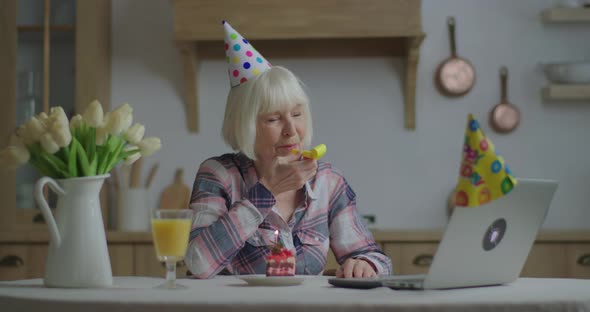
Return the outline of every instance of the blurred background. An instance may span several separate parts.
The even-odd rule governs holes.
[[[393,229],[430,229],[444,227],[447,219],[446,200],[457,180],[467,114],[472,113],[517,177],[555,179],[561,182],[543,228],[550,229],[589,229],[590,209],[586,195],[590,171],[587,159],[590,149],[586,135],[590,130],[590,98],[587,84],[575,92],[576,101],[543,98],[542,89],[550,84],[541,64],[590,61],[590,25],[586,23],[550,23],[540,18],[544,10],[561,7],[576,7],[583,11],[584,1],[528,0],[515,1],[423,0],[416,22],[426,36],[420,45],[415,86],[415,129],[405,128],[404,112],[405,58],[361,53],[357,56],[338,57],[332,55],[304,57],[295,50],[286,57],[265,53],[254,37],[274,16],[228,21],[273,64],[288,67],[305,83],[311,99],[315,133],[313,144],[326,143],[328,151],[324,159],[341,169],[357,194],[359,212],[374,221],[372,227]],[[127,102],[133,106],[135,120],[146,125],[146,136],[159,136],[164,148],[145,160],[136,173],[144,186],[152,166],[159,166],[146,194],[146,206],[157,208],[163,191],[175,181],[190,189],[199,165],[205,159],[232,151],[223,143],[220,133],[229,83],[222,42],[222,27],[219,21],[194,17],[194,25],[205,25],[219,34],[208,48],[217,57],[200,59],[197,66],[198,132],[188,130],[182,56],[175,42],[173,1],[151,0],[116,0],[107,9],[111,19],[98,15],[97,21],[110,29],[107,42],[97,41],[87,49],[88,58],[97,58],[96,50],[110,51],[110,66],[102,72],[110,92],[107,96],[112,108]],[[51,88],[50,105],[62,105],[72,111],[90,101],[71,92],[77,86],[74,79],[76,47],[72,42],[73,32],[67,26],[75,22],[76,0],[53,0],[50,14],[53,26],[51,56]],[[44,14],[42,0],[18,0],[19,43],[17,68],[18,86],[18,124],[41,107],[42,62],[39,35],[20,28],[41,23]],[[460,98],[441,95],[434,83],[437,66],[450,56],[447,20],[449,16],[455,17],[457,54],[471,62],[476,72],[476,82],[470,92]],[[508,68],[508,100],[521,111],[520,126],[506,135],[494,132],[488,122],[488,114],[500,100],[499,68]],[[17,205],[31,207],[30,190],[36,175],[23,167],[17,176]],[[116,227],[117,199],[111,199],[108,217],[111,229]],[[89,70],[79,80],[86,81],[99,70]],[[228,15],[235,14],[228,5]],[[176,169],[183,169],[179,178]]]

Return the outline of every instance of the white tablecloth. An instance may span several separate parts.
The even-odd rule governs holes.
[[[522,278],[510,285],[449,290],[409,291],[394,290],[384,287],[366,290],[336,288],[328,284],[326,276],[310,277],[301,285],[281,287],[264,287],[248,286],[244,281],[232,276],[222,276],[208,280],[182,279],[178,282],[190,287],[182,290],[167,290],[151,288],[161,283],[164,279],[144,277],[115,277],[113,288],[101,289],[68,289],[44,288],[40,279],[5,282],[0,282],[0,311],[41,311],[46,312],[91,311],[139,311],[143,312],[158,311],[241,311],[265,311],[282,312],[287,311],[324,312],[329,310],[348,311],[536,311],[590,311],[590,280],[562,279],[534,279]]]

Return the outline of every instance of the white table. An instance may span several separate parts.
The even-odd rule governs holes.
[[[193,312],[210,311],[265,311],[282,312],[286,311],[325,312],[329,310],[348,311],[536,311],[590,311],[590,280],[562,279],[532,279],[522,278],[511,284],[503,286],[431,291],[398,291],[383,287],[367,290],[335,288],[328,284],[326,277],[319,276],[307,279],[302,285],[281,287],[259,287],[249,286],[237,277],[223,276],[208,280],[182,279],[178,281],[190,288],[182,290],[164,290],[151,288],[161,283],[164,279],[144,277],[115,277],[115,287],[104,289],[60,289],[43,287],[41,279],[4,282],[0,282],[0,311],[35,311],[52,312],[82,311],[86,312],[99,311],[115,312],[120,311],[189,311]]]

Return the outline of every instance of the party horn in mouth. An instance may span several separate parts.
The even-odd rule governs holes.
[[[310,159],[319,160],[326,153],[327,149],[326,145],[322,144],[320,144],[308,151],[304,150],[301,152],[303,157],[306,158]],[[290,151],[294,154],[295,154],[299,153],[299,149],[293,149]]]

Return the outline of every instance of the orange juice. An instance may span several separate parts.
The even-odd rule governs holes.
[[[183,259],[186,252],[191,226],[191,219],[152,219],[151,221],[153,238],[158,259],[161,261],[173,260],[174,261],[179,261]]]

